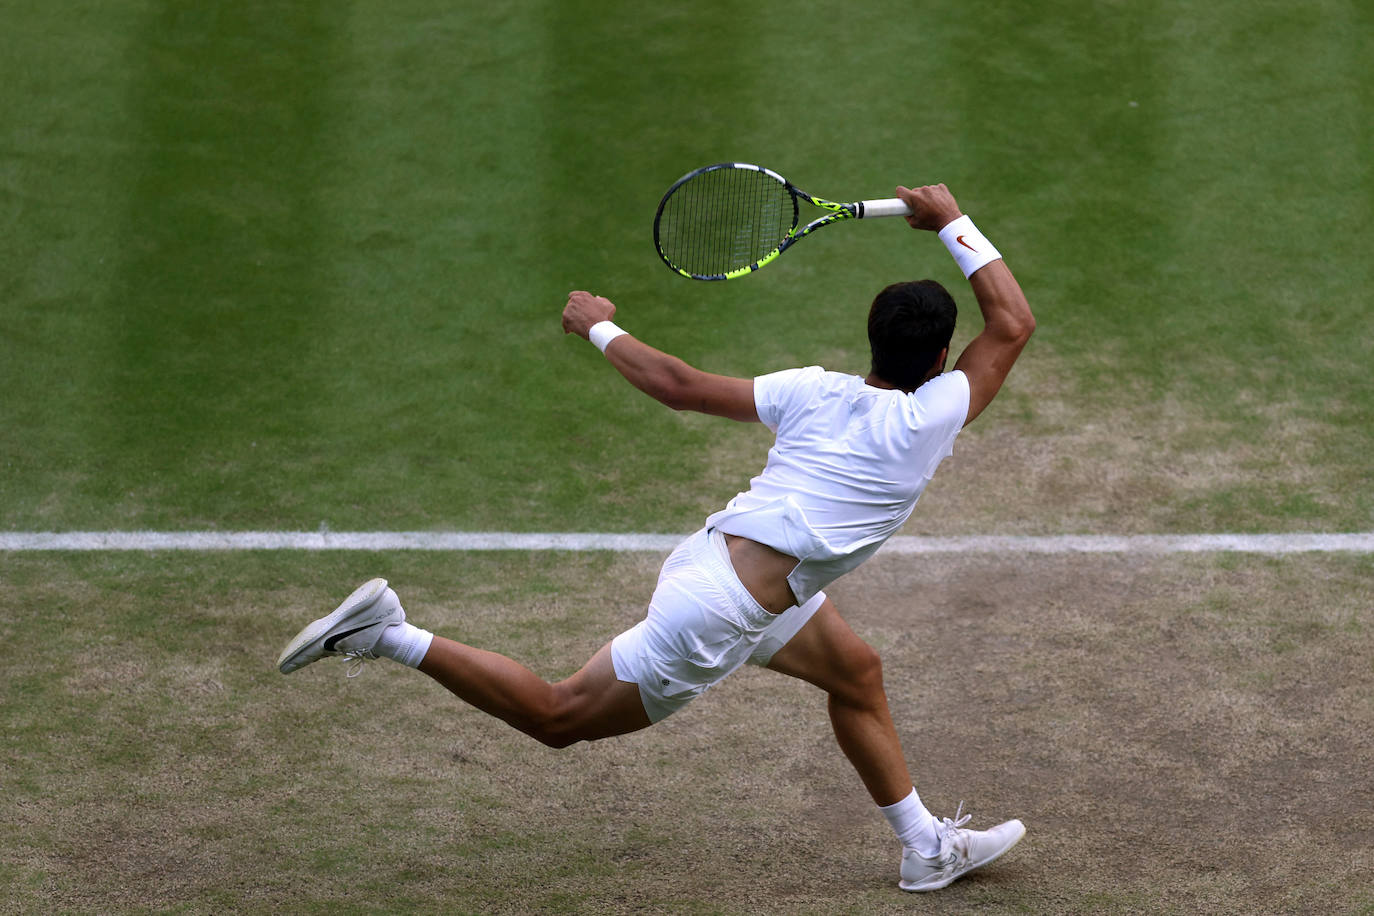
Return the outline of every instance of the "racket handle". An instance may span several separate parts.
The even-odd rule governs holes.
[[[891,199],[868,200],[859,202],[858,207],[859,211],[858,218],[869,218],[910,215],[912,211],[904,201],[899,198],[889,198]]]

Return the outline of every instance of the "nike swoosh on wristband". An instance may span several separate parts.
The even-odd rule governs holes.
[[[374,622],[330,636],[324,641],[323,645],[324,651],[335,651],[335,646],[342,640],[350,636],[376,625],[376,620]]]
[[[965,237],[962,235],[956,237],[956,242],[971,251],[977,252],[977,249],[976,249],[965,241]]]

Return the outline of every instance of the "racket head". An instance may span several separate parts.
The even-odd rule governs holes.
[[[675,272],[696,280],[724,280],[746,275],[772,260],[793,240],[799,217],[798,191],[786,179],[769,169],[747,163],[727,162],[698,168],[679,178],[661,199],[654,221],[654,242],[661,259]]]

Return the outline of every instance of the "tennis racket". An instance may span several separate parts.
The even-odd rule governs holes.
[[[663,261],[678,274],[697,280],[726,280],[748,275],[772,261],[797,241],[821,227],[844,220],[909,215],[912,210],[898,198],[839,203],[807,195],[771,169],[744,163],[727,162],[696,169],[676,181],[662,197],[654,222],[654,243]],[[802,200],[829,213],[799,227]]]

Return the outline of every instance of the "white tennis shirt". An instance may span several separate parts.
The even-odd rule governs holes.
[[[761,543],[800,560],[787,579],[800,605],[837,578],[861,564],[904,524],[940,462],[952,453],[953,442],[967,418],[970,394],[966,376],[958,370],[937,376],[912,393],[867,386],[861,377],[828,371],[816,366],[767,374],[754,379],[754,395],[759,418],[777,435],[764,470],[723,509],[708,518],[705,525]]]

